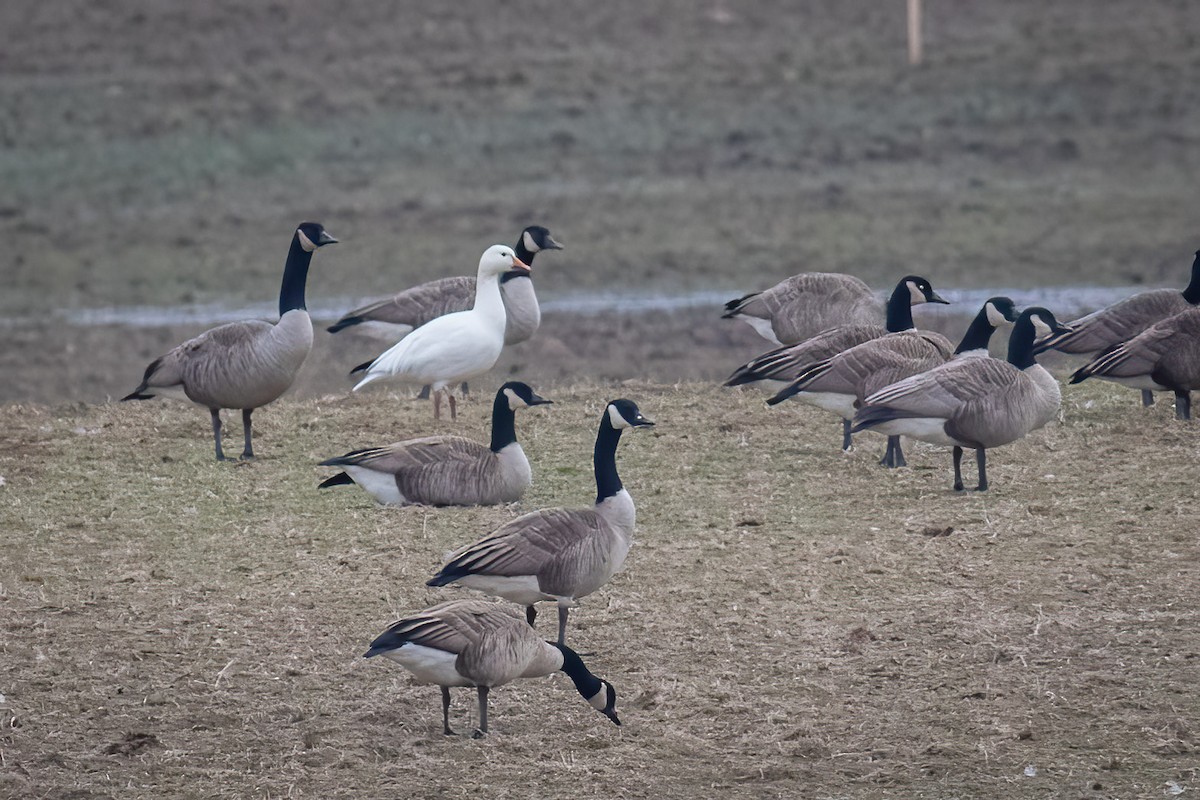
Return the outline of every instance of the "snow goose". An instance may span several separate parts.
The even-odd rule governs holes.
[[[357,391],[375,381],[387,378],[418,384],[430,384],[433,392],[435,419],[439,419],[442,395],[448,395],[452,420],[456,415],[456,401],[447,387],[487,372],[496,362],[503,348],[506,316],[499,288],[500,277],[511,270],[529,271],[529,267],[517,257],[512,248],[504,245],[494,245],[484,252],[478,265],[476,298],[472,309],[440,316],[419,327],[373,361],[360,366],[366,374],[353,389]]]
[[[395,623],[372,642],[364,657],[383,656],[403,666],[421,682],[441,686],[444,735],[455,735],[449,723],[450,687],[477,687],[479,724],[472,738],[481,738],[488,733],[488,696],[491,688],[522,678],[544,677],[560,670],[571,679],[577,691],[591,706],[617,725],[621,724],[616,711],[617,693],[610,683],[593,675],[576,652],[566,645],[541,640],[524,621],[500,605],[478,600],[454,600],[437,605]]]
[[[139,386],[122,400],[144,400],[163,394],[183,397],[210,410],[217,461],[223,460],[220,409],[242,409],[244,432],[244,459],[253,458],[251,416],[254,410],[275,400],[290,387],[311,349],[313,330],[305,302],[306,281],[312,255],[319,247],[338,242],[317,222],[304,222],[294,233],[285,265],[279,299],[279,321],[274,324],[259,320],[248,320],[221,325],[181,344],[149,365]]]

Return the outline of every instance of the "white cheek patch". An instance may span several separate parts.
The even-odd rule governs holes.
[[[910,300],[912,306],[928,302],[925,295],[917,286],[914,281],[908,281],[907,285],[910,291]]]
[[[315,252],[316,246],[306,235],[303,231],[298,229],[297,232],[297,236],[303,249],[307,252]]]
[[[618,411],[614,405],[608,405],[608,411],[609,419],[611,426],[615,429],[622,429],[630,427],[630,425]]]
[[[527,407],[527,403],[523,400],[511,389],[504,389],[504,393],[507,399],[510,410],[515,410],[519,408]]]
[[[588,699],[589,704],[596,710],[602,712],[607,708],[607,704],[608,696],[607,687],[602,684],[601,689],[596,695]]]
[[[997,309],[993,303],[989,302],[985,304],[986,314],[989,324],[994,328],[1000,327],[1008,323],[1007,318]]]
[[[1031,319],[1035,329],[1038,338],[1047,336],[1052,332],[1050,327],[1039,315],[1034,315]]]
[[[538,252],[540,248],[534,240],[530,233],[527,231],[523,233],[523,242],[525,247],[529,252],[534,253]]]

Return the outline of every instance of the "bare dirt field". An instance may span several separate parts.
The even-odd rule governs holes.
[[[766,410],[760,394],[716,389],[713,382],[766,347],[745,325],[718,321],[719,307],[646,312],[625,298],[758,290],[801,270],[850,271],[883,291],[908,271],[928,276],[938,289],[1181,286],[1198,240],[1195,210],[1200,148],[1200,6],[1186,1],[926,2],[927,62],[905,65],[903,2],[385,2],[141,3],[118,0],[8,0],[0,5],[0,441],[0,797],[872,797],[1167,797],[1200,789],[1196,426],[1173,421],[1168,402],[1143,411],[1130,393],[1088,384],[1066,390],[1062,422],[993,455],[990,494],[952,494],[947,453],[914,445],[908,469],[885,474],[871,438],[843,457],[836,420],[793,405]],[[349,397],[344,372],[379,348],[321,331],[292,397],[257,413],[259,462],[214,464],[206,413],[175,404],[106,404],[133,388],[147,361],[208,325],[94,323],[95,312],[273,303],[291,230],[316,218],[342,241],[314,261],[309,302],[383,295],[436,276],[471,273],[483,248],[539,222],[567,245],[534,266],[542,298],[615,297],[600,314],[547,313],[544,328],[480,382],[459,426],[433,426],[428,406],[383,392]],[[624,572],[572,617],[572,639],[621,694],[621,730],[587,708],[562,676],[493,692],[493,736],[480,742],[440,737],[437,690],[415,686],[397,666],[361,660],[366,643],[399,615],[461,592],[423,587],[444,552],[525,509],[591,501],[589,449],[604,398],[632,396],[660,425],[623,441],[618,463],[639,507],[639,541]],[[488,393],[511,374],[559,402],[518,422],[537,480],[519,509],[380,509],[354,490],[316,492],[321,458],[438,429],[484,437]],[[453,707],[460,729],[474,718],[467,692]]]
[[[991,493],[954,495],[946,451],[914,445],[909,468],[889,474],[876,465],[883,439],[865,435],[850,456],[841,455],[837,420],[797,404],[766,410],[755,392],[637,384],[554,388],[555,406],[521,415],[518,432],[535,467],[535,486],[518,508],[381,509],[355,488],[316,491],[325,456],[434,429],[427,404],[384,395],[282,402],[259,413],[258,462],[213,462],[206,413],[173,402],[49,408],[10,405],[0,412],[0,500],[4,547],[0,794],[15,797],[702,797],[1154,797],[1198,786],[1200,643],[1195,597],[1200,589],[1192,470],[1198,454],[1194,426],[1173,421],[1168,403],[1142,411],[1134,393],[1084,385],[1068,392],[1063,421],[992,455]],[[370,640],[399,615],[469,591],[424,587],[445,552],[528,508],[591,502],[590,447],[603,397],[632,396],[659,425],[622,440],[618,466],[639,507],[638,541],[624,572],[572,614],[571,641],[620,692],[620,730],[585,705],[562,675],[493,691],[492,735],[484,741],[441,737],[437,689],[415,685],[399,666],[359,658]],[[485,404],[475,401],[454,430],[485,438]],[[460,690],[452,712],[460,730],[473,723],[473,697]]]

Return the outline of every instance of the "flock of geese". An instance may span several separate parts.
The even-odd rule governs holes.
[[[915,327],[912,306],[946,302],[920,275],[902,277],[883,307],[866,283],[845,274],[805,273],[727,303],[724,317],[743,320],[778,347],[735,369],[726,386],[759,385],[775,389],[767,404],[800,400],[842,417],[842,449],[850,450],[854,433],[868,429],[888,437],[881,465],[903,467],[902,435],[952,448],[955,490],[963,489],[961,462],[965,449],[976,451],[979,491],[987,490],[986,451],[1016,441],[1056,417],[1061,399],[1058,383],[1035,359],[1050,348],[1091,357],[1071,378],[1072,384],[1094,376],[1142,390],[1146,404],[1154,391],[1174,391],[1178,418],[1190,419],[1190,390],[1200,387],[1200,255],[1197,251],[1188,288],[1181,292],[1165,289],[1141,293],[1064,326],[1045,307],[1018,309],[1009,297],[988,298],[956,346],[942,335]],[[477,688],[479,736],[487,734],[488,691],[515,679],[564,672],[590,705],[619,726],[614,686],[592,674],[565,640],[570,608],[606,584],[622,567],[633,541],[636,509],[616,470],[616,451],[623,430],[654,425],[628,398],[608,402],[599,420],[593,458],[597,496],[592,508],[549,508],[524,514],[451,553],[428,586],[461,585],[526,607],[524,618],[502,605],[475,599],[446,601],[397,622],[372,642],[365,657],[384,656],[442,690],[443,732],[450,736],[450,687]],[[530,269],[537,252],[563,248],[542,226],[524,228],[515,247],[494,244],[481,256],[475,277],[454,277],[426,283],[346,314],[328,330],[366,333],[395,343],[378,357],[352,371],[361,376],[354,390],[385,379],[426,386],[432,394],[435,419],[445,401],[456,417],[454,388],[490,371],[505,345],[530,339],[541,322]],[[221,325],[185,342],[151,363],[127,401],[163,395],[180,397],[210,410],[217,460],[223,460],[221,409],[242,410],[245,458],[253,458],[251,414],[287,391],[312,347],[313,329],[305,304],[306,279],[314,252],[338,241],[317,222],[304,222],[295,230],[285,265],[276,324],[253,320]],[[551,403],[523,382],[509,381],[494,394],[490,444],[450,435],[429,436],[354,451],[320,463],[341,470],[319,486],[357,485],[382,505],[489,506],[518,501],[532,483],[532,469],[516,437],[516,411]],[[558,640],[545,642],[532,632],[539,602],[557,603]],[[991,358],[988,345],[997,328],[1012,326],[1006,359]]]

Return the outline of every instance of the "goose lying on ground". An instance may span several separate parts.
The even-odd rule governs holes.
[[[978,491],[987,490],[986,450],[1008,444],[1045,425],[1058,413],[1061,397],[1057,381],[1033,359],[1034,339],[1063,330],[1050,312],[1041,307],[1025,309],[1019,317],[1010,336],[1007,361],[987,358],[957,359],[901,381],[868,396],[854,418],[853,431],[872,429],[890,436],[905,435],[931,443],[953,447],[954,490],[962,490],[961,461],[963,448],[975,448],[979,473]]]
[[[414,331],[373,361],[359,366],[352,372],[365,371],[365,376],[353,389],[357,391],[373,382],[385,378],[420,384],[430,384],[433,392],[435,420],[440,418],[442,394],[448,395],[452,420],[456,415],[456,400],[447,387],[485,373],[494,366],[503,348],[506,316],[499,288],[500,276],[511,270],[530,270],[508,246],[494,245],[484,252],[478,266],[476,299],[471,310],[452,313],[434,319]]]
[[[621,724],[616,711],[617,693],[610,683],[593,675],[572,648],[539,639],[530,626],[500,605],[478,600],[456,600],[440,604],[395,623],[372,642],[364,657],[383,656],[403,666],[422,682],[441,686],[444,735],[455,735],[449,724],[450,687],[478,687],[479,723],[474,739],[488,734],[488,696],[491,688],[522,678],[543,677],[560,670],[570,677],[580,695],[594,708],[617,725]]]
[[[859,344],[897,332],[915,330],[912,314],[912,306],[929,302],[944,304],[949,303],[934,291],[929,281],[921,277],[910,275],[903,278],[898,282],[888,301],[885,326],[877,323],[841,326],[827,330],[800,344],[779,348],[759,356],[736,370],[723,385],[734,386],[763,382],[782,388],[812,366]],[[843,451],[851,448],[850,426],[847,421],[843,426]]]
[[[455,552],[427,585],[440,586],[455,583],[525,605],[530,626],[536,617],[536,602],[557,601],[559,612],[558,643],[564,644],[569,608],[608,582],[622,567],[633,540],[636,515],[633,500],[623,486],[616,469],[615,452],[623,429],[653,425],[630,399],[610,402],[602,414],[594,450],[594,469],[598,495],[594,507],[586,509],[553,508],[532,512],[510,521],[482,539]]]
[[[1069,382],[1075,384],[1092,376],[1146,391],[1172,391],[1175,396],[1176,419],[1190,420],[1191,390],[1200,389],[1200,308],[1191,308],[1153,325],[1131,339],[1112,347],[1073,374]]]
[[[220,409],[242,409],[244,432],[243,459],[253,458],[251,415],[255,409],[274,401],[290,387],[311,348],[313,337],[312,325],[305,303],[305,287],[312,254],[320,247],[337,242],[318,222],[304,222],[294,233],[285,265],[279,300],[280,320],[274,324],[259,320],[248,320],[221,325],[181,344],[148,365],[140,385],[122,400],[145,400],[161,394],[183,397],[210,410],[217,461],[223,460]]]
[[[989,340],[998,326],[1011,324],[1017,317],[1015,303],[1008,297],[993,297],[986,301],[970,325],[956,349],[944,336],[930,331],[909,331],[892,334],[860,344],[814,365],[767,402],[772,406],[792,397],[805,401],[850,420],[869,395],[903,379],[923,372],[954,358],[989,356]],[[886,451],[879,464],[892,468],[906,466],[899,436],[889,436]]]
[[[345,471],[323,481],[320,488],[357,483],[380,503],[393,505],[420,504],[439,506],[491,505],[518,501],[531,484],[532,475],[530,465],[515,435],[515,411],[519,408],[552,403],[538,395],[525,383],[508,382],[501,387],[494,398],[490,447],[459,436],[433,436],[404,441],[381,447],[354,451],[343,456],[322,461],[319,465],[342,467]]]
[[[868,285],[859,279],[848,274],[812,272],[795,275],[762,292],[752,293],[726,303],[723,317],[740,319],[750,325],[764,338],[777,345],[797,344],[833,327],[848,325],[871,325],[879,318],[882,306]]]
[[[1139,293],[1064,325],[1065,332],[1038,340],[1035,346],[1035,354],[1052,349],[1065,353],[1095,356],[1131,339],[1153,325],[1200,304],[1200,251],[1197,251],[1192,265],[1190,282],[1182,292],[1171,289],[1160,289]],[[1153,405],[1152,389],[1142,389],[1143,406]]]

